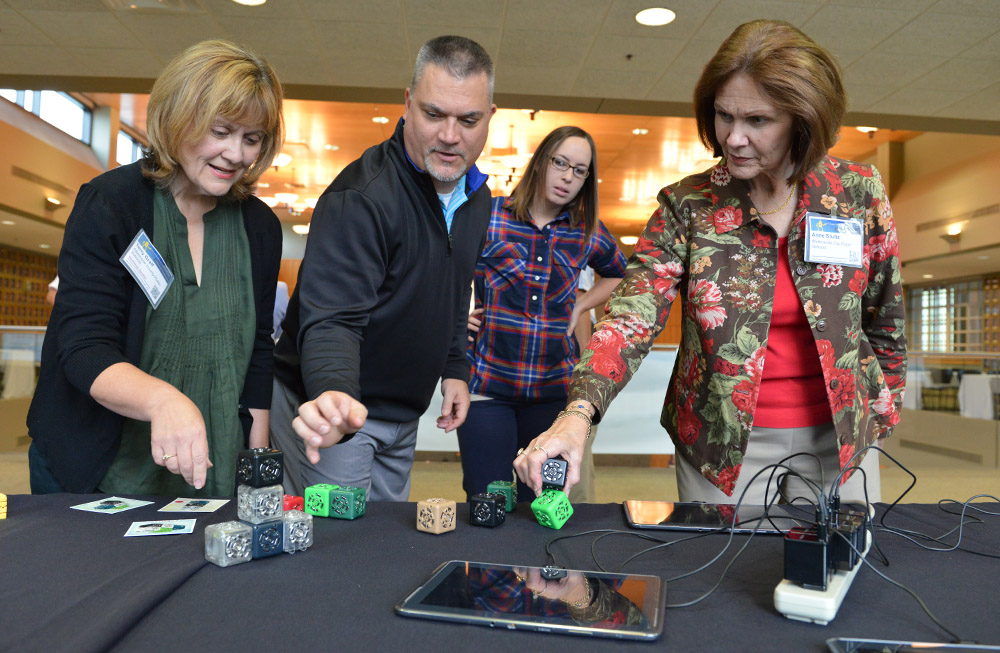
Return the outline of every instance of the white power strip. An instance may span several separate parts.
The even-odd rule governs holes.
[[[827,590],[806,589],[797,584],[784,579],[774,589],[774,603],[777,610],[791,619],[826,625],[835,617],[844,598],[858,570],[864,563],[859,559],[854,568],[848,571],[837,570],[828,580]],[[866,529],[865,545],[861,558],[866,556],[871,545],[871,536]]]

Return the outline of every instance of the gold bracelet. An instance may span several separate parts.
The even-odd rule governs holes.
[[[585,441],[590,439],[592,427],[592,418],[585,412],[573,409],[565,410],[558,413],[555,422],[566,416],[573,415],[577,415],[587,423],[588,429]]]

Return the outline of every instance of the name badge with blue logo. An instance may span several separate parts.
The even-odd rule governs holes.
[[[133,277],[149,300],[153,308],[157,308],[173,281],[175,277],[168,267],[160,254],[152,244],[144,230],[141,228],[119,260]]]
[[[858,268],[862,267],[864,246],[864,223],[861,219],[841,218],[810,212],[806,216],[805,260],[812,263],[825,264],[833,264]]]

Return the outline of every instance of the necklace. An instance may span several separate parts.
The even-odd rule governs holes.
[[[762,211],[758,210],[758,215],[771,215],[776,213],[780,211],[785,208],[791,199],[795,191],[795,187],[796,186],[792,185],[788,196],[781,206],[775,209],[768,211]]]

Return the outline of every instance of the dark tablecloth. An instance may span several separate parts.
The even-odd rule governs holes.
[[[0,521],[0,651],[83,651],[108,649],[235,650],[516,650],[572,651],[652,646],[678,651],[824,651],[828,636],[940,640],[945,637],[911,597],[862,567],[835,620],[826,626],[790,621],[773,607],[773,589],[782,576],[782,540],[758,535],[711,597],[694,607],[667,610],[664,636],[655,644],[509,631],[404,618],[394,614],[393,607],[443,561],[458,559],[541,566],[550,563],[543,546],[553,536],[601,528],[627,529],[619,504],[581,505],[561,532],[538,526],[525,503],[496,530],[468,525],[468,506],[460,503],[458,530],[438,537],[415,530],[415,503],[370,503],[366,515],[355,521],[315,518],[315,543],[309,551],[220,568],[204,560],[204,527],[209,524],[236,518],[234,501],[215,513],[196,515],[157,513],[168,500],[157,498],[152,505],[108,516],[69,509],[94,495],[10,496],[7,520]],[[882,571],[916,591],[943,622],[968,639],[1000,644],[1000,600],[997,595],[1000,561],[964,552],[927,552],[895,536],[878,536],[891,565]],[[706,562],[725,545],[726,537],[714,535],[646,554],[628,565],[627,571],[672,577]],[[957,524],[957,517],[943,513],[935,506],[903,505],[891,517],[893,525],[938,534]],[[197,517],[197,527],[192,535],[123,538],[132,521]],[[703,573],[667,585],[668,603],[695,599],[720,577],[722,563]],[[1000,517],[986,517],[986,523],[966,527],[964,547],[1000,555]],[[559,563],[568,568],[594,569],[590,535],[554,544]],[[626,557],[649,545],[636,538],[615,535],[598,543],[597,556],[614,571]],[[660,532],[665,539],[679,539],[681,534]]]

